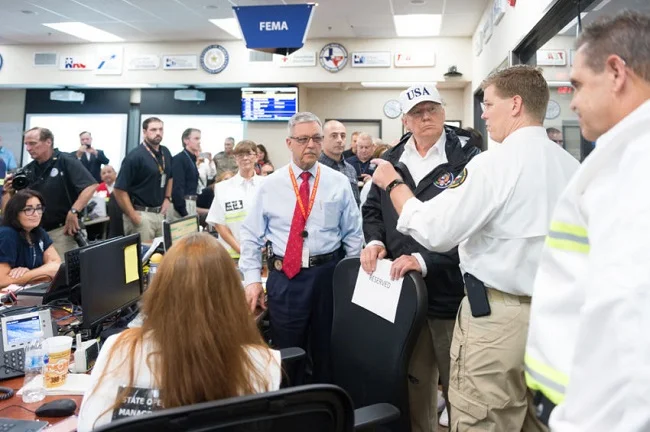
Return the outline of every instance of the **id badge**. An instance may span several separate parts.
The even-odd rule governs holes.
[[[302,253],[302,268],[309,268],[309,257],[310,255],[306,240],[303,244]]]
[[[161,182],[160,187],[163,188],[165,187],[166,183],[166,174],[162,174],[161,177]]]

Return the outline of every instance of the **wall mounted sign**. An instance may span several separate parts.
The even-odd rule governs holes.
[[[216,44],[207,46],[202,52],[200,58],[200,63],[203,70],[211,74],[217,74],[223,71],[228,66],[229,60],[229,55],[227,50],[221,45]]]
[[[198,61],[196,55],[164,55],[162,63],[164,70],[190,70],[198,68]]]
[[[385,67],[391,67],[391,51],[364,51],[362,52],[354,52],[351,54],[352,60],[351,66],[354,67],[364,68]]]
[[[123,67],[123,47],[116,48],[100,48],[96,61],[95,74],[98,75],[121,75]]]
[[[561,50],[541,49],[536,52],[536,61],[538,66],[566,66],[567,62],[566,50]]]
[[[344,68],[348,60],[348,53],[343,45],[336,43],[329,43],[322,48],[320,52],[319,58],[321,66],[326,70],[333,73],[338,72]]]
[[[127,66],[127,70],[157,70],[160,66],[160,57],[157,55],[139,55],[133,57],[129,59]]]
[[[397,51],[394,56],[394,67],[431,67],[435,66],[435,52],[420,52],[416,51],[410,52],[406,51]]]
[[[59,69],[63,71],[84,71],[93,69],[93,63],[89,56],[78,55],[70,54],[65,54],[60,56]]]
[[[273,55],[273,62],[280,67],[311,67],[316,66],[316,51],[308,51],[300,50],[287,56],[277,55]]]

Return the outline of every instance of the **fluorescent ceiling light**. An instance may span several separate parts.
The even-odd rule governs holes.
[[[400,37],[416,37],[439,36],[440,31],[442,15],[436,14],[413,14],[409,15],[393,15],[397,35]]]
[[[215,25],[228,33],[234,37],[238,39],[243,39],[239,23],[237,19],[233,17],[234,18],[218,19],[210,19],[209,21]]]
[[[406,89],[415,84],[414,82],[411,81],[407,82],[361,82],[361,86],[368,88],[397,88]],[[432,82],[422,83],[418,82],[418,84],[436,85],[436,82]]]
[[[81,22],[63,22],[61,23],[45,23],[43,25],[64,33],[92,42],[121,42],[125,40],[113,34]]]

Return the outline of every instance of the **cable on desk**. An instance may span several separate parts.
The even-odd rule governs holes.
[[[33,411],[21,405],[15,404],[14,405],[10,405],[4,408],[0,409],[0,412],[4,411],[10,408],[16,408],[14,407],[20,408],[29,412],[33,414],[35,414],[35,411]]]

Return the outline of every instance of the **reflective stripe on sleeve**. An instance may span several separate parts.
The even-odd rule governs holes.
[[[590,249],[588,236],[585,228],[577,225],[573,225],[556,221],[552,221],[549,233],[546,239],[546,244],[551,248],[587,254]]]
[[[540,391],[550,400],[557,405],[564,400],[566,389],[568,382],[568,377],[562,373],[534,359],[529,354],[525,354],[525,376],[526,382],[529,388]]]

